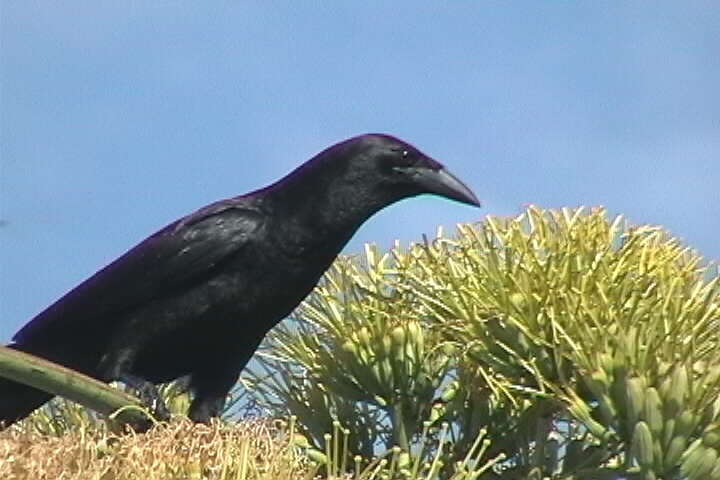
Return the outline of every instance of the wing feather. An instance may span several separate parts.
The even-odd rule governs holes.
[[[26,324],[12,339],[20,344],[49,339],[55,329],[81,328],[85,322],[110,322],[120,314],[141,305],[174,293],[210,276],[215,268],[226,259],[242,250],[262,222],[262,215],[255,210],[239,206],[230,201],[224,201],[206,207],[167,226],[149,237],[76,287]]]

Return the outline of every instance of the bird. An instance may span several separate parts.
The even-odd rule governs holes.
[[[192,395],[188,415],[192,421],[206,423],[221,414],[228,394],[267,332],[291,313],[311,291],[359,227],[376,212],[400,200],[427,193],[477,207],[481,205],[474,193],[442,164],[410,144],[392,135],[373,133],[356,136],[330,146],[276,182],[255,191],[212,203],[165,226],[95,273],[25,324],[11,339],[10,348],[41,357],[106,382],[120,381],[140,389],[186,377]],[[9,426],[49,401],[54,395],[17,382],[0,378],[0,425]]]

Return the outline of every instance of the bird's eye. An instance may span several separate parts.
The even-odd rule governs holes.
[[[401,165],[408,166],[412,164],[416,161],[416,155],[412,154],[414,153],[408,149],[404,149],[399,151],[399,157],[396,157],[396,161]]]
[[[405,149],[395,148],[390,151],[387,156],[384,157],[382,162],[383,166],[389,170],[394,174],[404,174],[405,169],[415,163],[416,157],[410,149]]]

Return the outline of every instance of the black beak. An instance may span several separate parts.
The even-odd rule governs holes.
[[[480,202],[472,191],[462,182],[443,167],[439,169],[425,168],[413,168],[411,174],[413,181],[423,189],[425,193],[429,193],[441,196],[463,203],[479,207],[481,206]]]

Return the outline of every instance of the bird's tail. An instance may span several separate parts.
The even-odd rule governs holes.
[[[0,430],[4,429],[15,422],[24,418],[48,401],[53,398],[54,395],[32,387],[4,378],[0,378]],[[14,344],[7,347],[32,354],[32,351],[27,351],[20,345]]]

